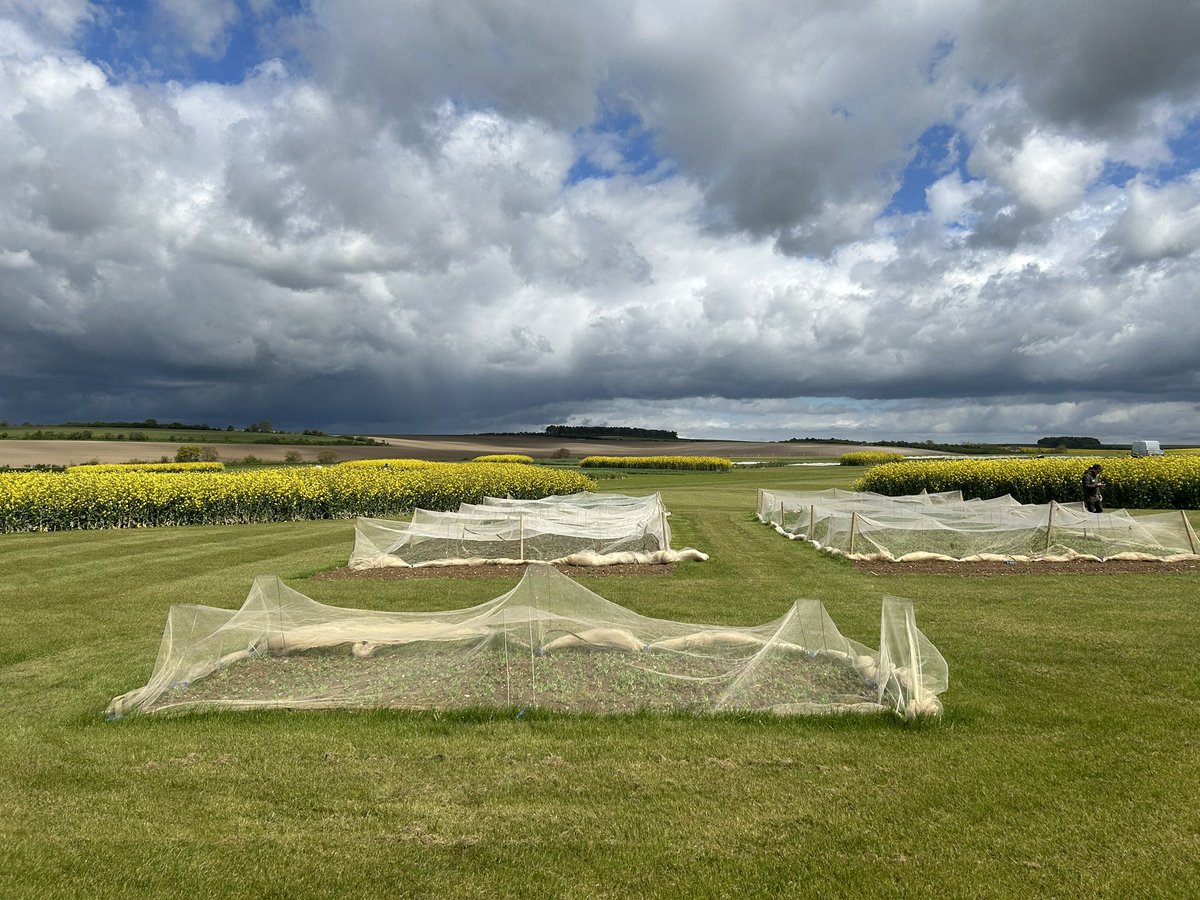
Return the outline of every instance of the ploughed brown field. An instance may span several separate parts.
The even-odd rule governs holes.
[[[333,450],[339,461],[382,458],[412,458],[443,461],[459,461],[486,454],[516,453],[547,459],[557,450],[566,449],[573,458],[591,455],[622,456],[695,455],[736,459],[795,457],[828,457],[862,449],[885,450],[910,455],[923,455],[926,451],[911,448],[877,447],[831,443],[807,443],[716,441],[652,441],[574,440],[541,435],[519,436],[419,435],[411,436],[376,436],[388,446],[297,446],[262,444],[212,444],[222,462],[237,462],[249,454],[266,461],[283,461],[288,451],[297,450],[304,461],[315,461],[320,451]],[[173,460],[180,443],[150,442],[38,440],[0,440],[0,466],[69,465],[89,463],[157,462],[165,456]]]

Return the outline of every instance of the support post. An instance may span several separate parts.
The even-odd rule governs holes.
[[[1191,551],[1193,555],[1197,554],[1196,536],[1191,526],[1184,509],[1180,509],[1180,513],[1183,520],[1184,528],[1188,538]]]
[[[815,504],[810,504],[810,521],[809,532],[807,536],[810,541],[815,541]]]
[[[519,555],[520,561],[524,562],[525,558],[524,553],[524,513],[521,513],[519,517],[520,527],[520,536]]]
[[[1054,512],[1056,504],[1052,499],[1049,505],[1049,513],[1047,527],[1047,532],[1045,546],[1045,551],[1048,551],[1051,545],[1051,540],[1054,517]]]
[[[849,554],[852,555],[855,553],[855,548],[858,516],[856,512],[851,515],[851,522],[849,544]]]

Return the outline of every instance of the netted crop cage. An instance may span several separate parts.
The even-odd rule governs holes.
[[[410,521],[363,518],[356,519],[354,548],[348,566],[359,569],[393,566],[429,566],[495,564],[518,564],[531,561],[575,565],[649,564],[707,560],[706,555],[690,547],[672,551],[668,513],[658,493],[642,497],[584,492],[535,500],[488,497],[480,504],[461,504],[457,511],[414,510]]]
[[[1184,511],[1132,516],[1125,509],[1097,514],[1086,511],[1081,503],[1020,504],[1010,496],[965,500],[958,491],[893,497],[870,493],[833,489],[814,492],[759,492],[757,517],[791,539],[803,539],[830,551],[857,559],[911,561],[936,559],[970,561],[1162,560],[1171,562],[1196,559],[1200,543]]]
[[[338,608],[317,603],[271,576],[257,577],[242,607],[236,610],[189,605],[171,606],[152,676],[145,686],[113,699],[107,717],[220,709],[235,710],[330,707],[420,709],[502,708],[616,714],[647,710],[692,712],[757,711],[789,716],[833,712],[893,712],[907,718],[940,714],[949,671],[941,654],[917,627],[911,601],[884,597],[878,652],[842,635],[819,600],[798,600],[778,620],[759,626],[700,625],[645,617],[600,597],[550,566],[530,566],[515,588],[475,607],[443,612],[396,612]]]

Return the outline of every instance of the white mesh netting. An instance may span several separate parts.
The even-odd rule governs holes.
[[[454,513],[415,509],[410,522],[364,518],[356,519],[354,548],[348,566],[358,569],[398,566],[513,564],[534,561],[587,566],[666,563],[707,560],[706,555],[692,548],[671,550],[668,514],[658,493],[643,497],[585,492],[536,500],[485,498],[482,504],[462,504]]]
[[[852,558],[909,561],[938,559],[966,561],[1108,559],[1177,561],[1197,558],[1198,541],[1185,513],[1178,511],[1132,516],[1125,509],[1097,514],[1086,511],[1081,503],[1020,504],[1009,495],[987,500],[964,500],[958,491],[895,497],[831,489],[813,492],[759,492],[757,517],[791,539],[805,539],[817,546]]]
[[[910,601],[884,598],[879,652],[841,635],[820,601],[799,599],[783,617],[766,625],[743,627],[692,624],[643,617],[593,593],[550,566],[530,566],[516,588],[476,607],[445,612],[390,612],[337,608],[320,604],[269,576],[258,577],[240,610],[178,605],[172,607],[148,685],[112,700],[109,718],[173,711],[326,707],[437,709],[488,707],[545,709],[610,714],[649,710],[707,712],[746,710],[791,715],[846,711],[893,711],[908,718],[939,714],[948,676],[946,661],[916,626]]]

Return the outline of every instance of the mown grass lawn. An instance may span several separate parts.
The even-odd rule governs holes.
[[[918,624],[949,660],[951,679],[941,723],[911,728],[885,718],[784,720],[758,716],[593,718],[532,713],[275,712],[103,721],[111,697],[146,683],[170,603],[239,606],[256,574],[273,573],[321,603],[391,609],[454,608],[497,596],[517,582],[509,574],[483,580],[325,581],[308,576],[346,563],[354,532],[348,521],[0,536],[0,896],[470,896],[598,897],[889,896],[1194,896],[1200,894],[1200,673],[1194,659],[1200,628],[1200,579],[1194,576],[875,577],[774,533],[753,520],[757,487],[789,490],[848,485],[856,470],[833,467],[636,476],[602,483],[602,489],[637,494],[662,489],[675,541],[713,554],[709,563],[684,565],[671,578],[590,578],[584,583],[611,600],[661,618],[749,624],[774,619],[798,597],[821,598],[845,635],[877,647],[880,601],[885,592],[915,600]]]

